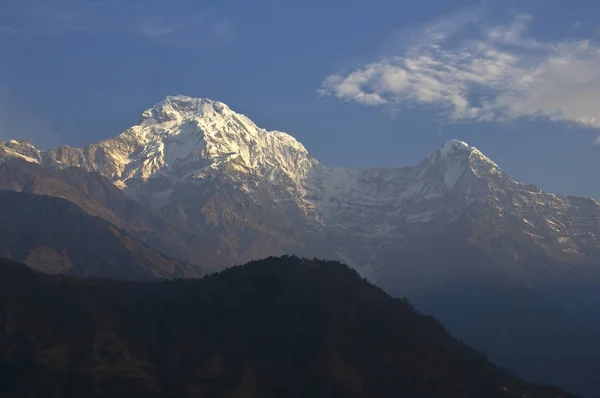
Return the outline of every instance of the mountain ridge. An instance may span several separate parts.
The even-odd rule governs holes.
[[[496,164],[477,149],[460,140],[450,140],[417,165],[398,168],[372,168],[354,169],[324,166],[311,156],[303,145],[286,133],[261,129],[247,117],[233,111],[222,102],[183,96],[169,96],[143,113],[139,124],[128,129],[117,137],[81,148],[60,147],[40,152],[27,141],[10,141],[0,146],[0,163],[8,158],[18,156],[51,169],[74,167],[97,172],[108,178],[129,197],[167,217],[175,219],[196,235],[221,235],[221,243],[215,243],[222,267],[264,256],[298,252],[346,261],[367,276],[386,264],[378,257],[380,252],[402,250],[398,243],[421,230],[435,231],[449,227],[474,207],[484,208],[495,224],[525,231],[524,239],[548,255],[577,263],[597,262],[595,250],[600,233],[593,225],[600,217],[600,203],[591,199],[564,198],[541,190],[532,184],[523,184],[510,179]],[[585,217],[577,216],[574,224],[565,214],[587,212]],[[470,237],[471,243],[485,247],[480,237]],[[240,240],[236,231],[254,231]],[[530,219],[529,214],[539,214],[544,220]]]

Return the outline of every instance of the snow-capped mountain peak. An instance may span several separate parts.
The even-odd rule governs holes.
[[[451,157],[461,157],[470,159],[473,161],[479,161],[487,163],[496,167],[498,167],[495,163],[476,148],[463,141],[456,139],[451,139],[442,145],[437,151],[433,153],[431,157],[439,159],[447,159]]]
[[[169,191],[171,185],[182,183],[199,183],[215,177],[227,179],[241,189],[250,190],[261,181],[268,181],[274,184],[281,183],[285,186],[296,189],[306,181],[311,171],[318,163],[308,153],[304,146],[291,136],[279,131],[269,131],[259,127],[247,117],[232,110],[224,103],[204,98],[195,98],[179,95],[167,97],[143,113],[139,123],[114,138],[90,145],[85,148],[57,147],[44,152],[38,150],[25,141],[0,142],[0,163],[4,158],[18,157],[53,168],[78,167],[99,172],[112,180],[118,186],[134,196],[135,187],[156,177],[161,181],[160,186]]]
[[[231,110],[225,103],[204,98],[196,98],[178,95],[168,97],[143,113],[141,122],[123,134],[131,134],[131,130],[142,131],[146,133],[154,133],[147,135],[155,140],[157,137],[185,135],[189,132],[190,128],[194,128],[195,135],[200,135],[210,140],[215,144],[226,144],[226,142],[238,141],[239,148],[233,148],[235,153],[237,149],[243,150],[245,146],[252,146],[252,144],[264,144],[268,141],[279,141],[283,145],[292,147],[298,151],[308,153],[303,145],[290,135],[277,131],[269,131],[259,127],[250,119],[244,115]]]
[[[470,151],[475,148],[469,146],[466,142],[456,139],[451,139],[442,145],[443,146],[439,149],[439,153],[443,156],[447,156],[447,155],[455,153],[459,151]]]
[[[6,158],[21,158],[30,162],[35,163],[41,164],[40,151],[34,147],[30,141],[25,139],[10,139],[9,141],[5,142],[0,141],[0,164]]]
[[[170,181],[171,185],[186,182],[199,183],[215,177],[228,179],[239,189],[250,191],[260,181],[266,180],[275,183],[286,180],[285,185],[300,186],[317,163],[308,153],[304,146],[288,134],[277,131],[269,131],[259,127],[247,117],[232,110],[224,103],[204,98],[195,98],[183,96],[169,96],[143,113],[140,123],[130,128],[117,137],[99,144],[115,166],[116,171],[112,177],[116,184],[134,195],[129,181],[146,181],[159,176],[164,187],[171,189],[163,181]]]
[[[142,115],[142,122],[162,122],[168,120],[179,120],[186,117],[203,117],[217,114],[224,115],[233,112],[226,104],[206,98],[196,98],[180,95],[168,96],[164,99],[146,111]]]
[[[443,175],[446,184],[450,190],[466,172],[480,179],[494,178],[505,175],[498,165],[476,148],[463,141],[455,139],[449,140],[423,162],[420,166],[423,174],[428,169],[433,167],[439,175]]]

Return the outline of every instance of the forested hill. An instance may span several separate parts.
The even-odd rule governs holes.
[[[151,283],[81,280],[68,277],[39,274],[23,265],[0,260],[0,394],[3,398],[30,397],[229,397],[234,398],[313,397],[412,397],[442,398],[474,397],[565,398],[573,396],[559,389],[529,384],[510,376],[493,365],[483,356],[452,338],[437,320],[419,314],[404,300],[395,299],[364,280],[354,271],[338,263],[283,257],[251,262],[201,279]]]

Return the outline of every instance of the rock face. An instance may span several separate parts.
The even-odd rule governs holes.
[[[0,145],[0,161],[17,156],[51,170],[78,168],[99,173],[111,181],[128,196],[189,234],[188,244],[203,249],[189,252],[162,247],[166,253],[197,263],[192,257],[204,251],[217,269],[264,256],[291,253],[340,259],[372,278],[383,278],[402,270],[390,269],[390,258],[408,254],[421,245],[440,246],[439,251],[474,251],[487,260],[488,272],[502,272],[548,284],[564,277],[561,271],[568,268],[570,278],[576,280],[600,275],[598,243],[600,204],[592,199],[560,197],[512,180],[493,162],[476,149],[461,141],[451,140],[417,166],[401,168],[346,169],[323,166],[294,138],[282,132],[262,130],[246,117],[233,111],[222,102],[174,95],[143,113],[140,123],[115,138],[81,148],[60,147],[41,152],[26,141],[11,141]],[[428,270],[419,279],[434,281],[448,270]]]

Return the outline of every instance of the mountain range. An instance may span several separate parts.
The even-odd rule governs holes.
[[[600,276],[598,243],[600,204],[592,199],[559,196],[543,192],[534,185],[514,182],[493,162],[476,149],[459,140],[451,140],[415,167],[351,169],[322,166],[293,136],[277,131],[266,131],[220,102],[173,95],[143,113],[140,123],[115,138],[79,148],[64,146],[41,152],[27,141],[10,141],[0,144],[0,162],[15,157],[36,163],[49,170],[79,169],[100,174],[109,180],[129,198],[204,239],[209,235],[219,237],[210,247],[218,255],[216,267],[222,267],[264,256],[302,250],[307,256],[318,255],[343,260],[366,276],[384,274],[392,257],[420,238],[462,227],[467,227],[465,243],[501,262],[503,270],[538,282],[563,281],[565,267],[574,280]],[[189,262],[198,262],[197,255],[182,254],[180,250],[162,249]],[[545,272],[540,272],[530,258],[544,264]],[[505,241],[501,248],[494,243],[498,239]]]
[[[459,140],[449,140],[420,163],[411,167],[354,169],[322,165],[294,137],[279,131],[267,131],[219,101],[172,95],[144,112],[139,123],[116,137],[80,148],[64,146],[41,151],[25,140],[0,141],[0,188],[41,197],[40,212],[56,212],[55,200],[72,204],[95,224],[119,232],[120,238],[111,247],[120,252],[134,251],[125,263],[150,264],[144,272],[128,271],[107,275],[128,279],[192,277],[272,255],[293,254],[337,260],[347,264],[395,296],[410,296],[416,305],[440,317],[460,337],[491,355],[492,359],[518,369],[522,375],[545,381],[564,375],[565,364],[572,364],[575,357],[584,361],[573,366],[577,377],[566,377],[563,386],[600,396],[600,385],[582,369],[600,369],[600,350],[594,342],[600,337],[600,317],[595,308],[600,299],[600,203],[590,198],[564,197],[542,191],[534,185],[515,182],[479,150]],[[55,213],[52,232],[37,240],[19,239],[3,244],[4,255],[36,267],[43,253],[47,267],[75,275],[108,276],[99,268],[64,267],[64,252],[75,251],[50,245],[47,240],[61,224],[62,215]],[[16,199],[8,195],[0,196],[0,208],[10,214]],[[64,242],[74,242],[78,235],[65,224]],[[511,314],[515,316],[490,319],[482,316],[483,312]],[[557,324],[565,334],[549,335]],[[530,342],[536,337],[543,347],[534,349]],[[32,219],[10,219],[31,226]],[[546,366],[548,356],[556,358],[557,364]],[[129,238],[140,246],[132,251]],[[23,241],[36,243],[21,249]],[[571,350],[558,349],[567,342]],[[101,254],[91,254],[102,263]],[[481,320],[481,329],[472,326]],[[484,336],[474,330],[486,330]],[[72,247],[87,248],[78,243]]]

